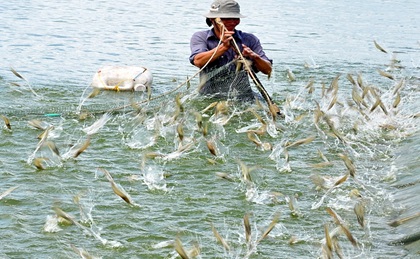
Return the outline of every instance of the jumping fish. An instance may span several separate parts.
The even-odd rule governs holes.
[[[45,169],[44,164],[43,166],[43,162],[49,160],[48,158],[44,157],[38,157],[34,159],[33,162],[34,166],[38,169],[41,170]]]
[[[109,182],[110,182],[112,189],[116,195],[117,195],[121,198],[127,203],[131,205],[135,205],[132,201],[129,195],[125,191],[125,190],[117,186],[117,185],[111,175],[106,169],[100,168],[99,168],[105,175]]]
[[[280,215],[278,212],[274,217],[272,221],[268,227],[262,235],[257,241],[258,244],[261,240],[262,240],[268,236],[268,235],[276,225],[278,223]]]
[[[7,196],[8,195],[20,186],[14,186],[16,187],[12,187],[8,189],[4,192],[1,194],[0,195],[0,200]]]
[[[11,126],[10,121],[6,116],[2,115],[1,116],[4,121],[5,125],[7,128],[7,129],[11,130]]]
[[[359,200],[355,205],[354,207],[354,211],[356,215],[358,223],[359,223],[362,228],[364,228],[365,224],[365,218],[364,220],[365,210],[365,206],[363,200]]]
[[[358,244],[356,240],[351,233],[347,227],[347,226],[344,225],[344,222],[340,216],[332,209],[328,207],[326,209],[329,214],[333,217],[334,221],[337,225],[341,227],[341,229],[344,233],[353,246],[358,247]]]
[[[332,242],[328,227],[328,225],[326,224],[324,224],[325,239],[325,243],[326,253],[328,256],[328,258],[332,258],[333,245]]]
[[[383,76],[389,79],[394,80],[394,78],[391,74],[384,71],[378,69],[378,73],[382,76]]]
[[[176,238],[174,245],[174,247],[176,251],[182,259],[189,259],[189,257],[186,252],[182,244],[182,243],[179,238]]]
[[[403,77],[395,87],[393,92],[394,96],[397,92],[399,92],[402,87],[403,87],[405,83],[405,79]]]
[[[393,103],[393,108],[397,108],[397,107],[399,104],[401,100],[401,97],[399,92],[397,92],[396,95],[395,99]]]
[[[28,121],[28,124],[33,127],[41,130],[45,130],[49,125],[48,123],[35,119]]]
[[[244,223],[245,237],[247,243],[249,243],[251,238],[251,230],[249,218],[249,214],[245,214],[243,219]]]
[[[84,152],[90,144],[90,136],[89,134],[86,140],[82,145],[75,153],[73,156],[75,158],[77,158],[80,154]]]
[[[296,141],[292,143],[287,143],[285,144],[285,148],[289,148],[302,145],[303,144],[307,144],[311,142],[315,139],[315,136],[312,136],[302,139]]]
[[[210,139],[208,139],[207,141],[206,139],[206,144],[208,149],[212,155],[217,156],[217,149],[216,145],[214,141]]]
[[[420,217],[420,212],[418,212],[414,214],[398,220],[395,220],[389,223],[390,226],[395,227],[396,227],[410,220]]]
[[[11,72],[16,76],[21,79],[25,81],[30,90],[35,96],[39,96],[32,88],[28,80],[25,78],[12,67],[10,67]]]
[[[216,238],[217,242],[219,242],[225,249],[229,251],[230,249],[230,247],[223,237],[222,237],[214,226],[215,225],[211,224],[212,230],[213,233]]]
[[[179,123],[178,124],[176,129],[177,131],[178,137],[180,140],[181,141],[183,140],[184,136],[184,132],[182,122],[181,122]]]
[[[239,160],[237,160],[238,165],[239,163],[240,170],[242,174],[243,179],[247,182],[252,182],[251,175],[250,173],[251,169],[241,161]]]
[[[291,69],[287,69],[287,77],[291,82],[296,80],[296,78],[294,74]]]
[[[349,159],[347,155],[341,153],[337,155],[339,155],[339,156],[344,162],[349,172],[352,177],[355,177],[356,173],[356,170],[352,160]]]
[[[374,44],[376,48],[382,52],[386,53],[388,52],[375,41],[377,40],[374,40]]]
[[[50,149],[53,152],[58,156],[60,156],[60,153],[55,143],[56,142],[50,141],[52,140],[48,140],[47,139],[46,144]]]
[[[75,246],[76,245],[71,244],[70,247],[71,245],[72,250],[82,258],[85,259],[92,259],[95,258],[91,255],[85,250],[80,248],[80,249]]]

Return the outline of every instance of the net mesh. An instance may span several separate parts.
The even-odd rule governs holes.
[[[251,101],[255,99],[256,93],[254,93],[252,89],[249,81],[247,72],[243,69],[237,69],[236,61],[235,60],[220,67],[214,68],[206,69],[200,73],[200,86],[199,91],[201,94],[210,96],[219,99],[236,99],[240,100]]]

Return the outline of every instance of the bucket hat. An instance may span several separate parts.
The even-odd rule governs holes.
[[[203,15],[207,18],[242,18],[247,17],[240,13],[240,7],[238,3],[236,1],[232,0],[217,0],[212,3],[212,4],[210,9],[208,13],[207,13]]]

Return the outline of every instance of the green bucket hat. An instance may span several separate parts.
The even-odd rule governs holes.
[[[238,3],[236,1],[232,0],[217,0],[212,3],[212,4],[210,9],[208,13],[207,13],[203,15],[207,18],[206,21],[209,26],[211,26],[210,18],[242,18],[247,17],[240,13],[240,7]]]

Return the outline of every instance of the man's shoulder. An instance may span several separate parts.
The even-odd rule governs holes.
[[[193,37],[207,38],[207,37],[211,36],[211,30],[200,30],[202,31],[197,31],[193,33]]]
[[[257,37],[252,33],[246,32],[239,30],[236,31],[239,36],[244,39],[257,39]]]

